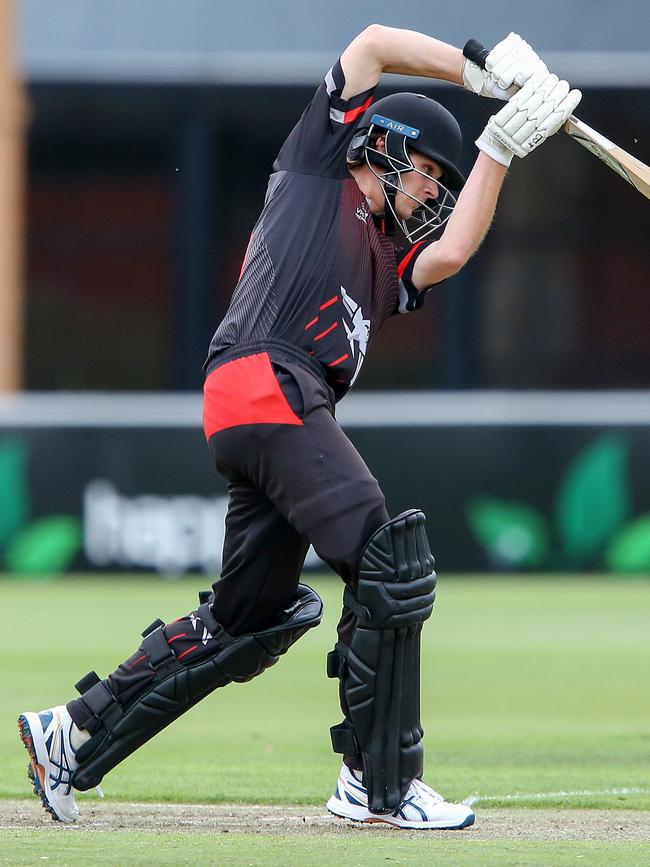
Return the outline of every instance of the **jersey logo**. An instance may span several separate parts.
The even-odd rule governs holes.
[[[355,216],[361,221],[366,222],[369,216],[369,213],[365,206],[361,205],[356,208]]]
[[[350,316],[350,325],[343,318],[343,323],[350,346],[350,350],[353,360],[356,356],[356,368],[349,385],[353,385],[359,373],[366,354],[370,328],[370,320],[363,317],[362,309],[352,298],[342,285],[341,293],[345,311]]]

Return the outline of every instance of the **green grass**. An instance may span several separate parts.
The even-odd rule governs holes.
[[[435,613],[423,634],[423,720],[427,733],[426,779],[452,799],[481,795],[477,808],[490,805],[649,809],[650,636],[647,624],[650,584],[586,579],[483,579],[442,581]],[[108,776],[103,785],[110,800],[323,804],[331,790],[339,765],[329,746],[328,726],[339,719],[336,683],[325,678],[325,655],[333,644],[341,590],[336,579],[315,581],[327,605],[324,623],[305,637],[274,669],[248,685],[228,687],[207,699]],[[43,830],[0,831],[0,864],[111,865],[115,864],[364,865],[387,863],[453,865],[647,865],[647,843],[505,839],[482,841],[463,834],[414,835],[393,833],[296,836],[224,833],[186,834],[121,830],[109,832],[58,827],[44,819]],[[0,798],[31,796],[25,773],[26,756],[16,736],[15,721],[19,711],[45,707],[69,699],[76,679],[92,667],[105,674],[137,646],[139,632],[157,615],[169,620],[194,606],[192,582],[164,583],[158,579],[102,579],[30,583],[0,579],[4,634],[0,723]]]
[[[650,716],[650,583],[550,578],[442,580],[434,614],[424,631],[422,716],[427,735],[425,780],[454,800],[478,794],[485,805],[570,806],[650,809],[650,736],[647,729]],[[327,606],[323,625],[305,636],[275,668],[249,684],[220,689],[109,775],[103,785],[112,800],[289,803],[322,804],[331,792],[339,762],[330,749],[328,728],[339,719],[336,683],[325,677],[325,655],[333,644],[342,588],[334,578],[314,581]],[[137,647],[139,633],[156,615],[168,620],[193,608],[195,596],[192,582],[108,578],[25,584],[3,578],[0,585],[4,651],[0,724],[0,797],[28,797],[24,752],[15,733],[18,712],[58,704],[73,697],[72,683],[92,667],[103,676]]]
[[[32,832],[28,840],[20,832],[0,832],[0,865],[32,865],[42,863],[52,865],[76,867],[81,864],[104,865],[253,865],[316,865],[326,867],[387,864],[434,864],[438,867],[483,867],[517,865],[532,867],[549,867],[553,865],[585,864],[594,867],[648,865],[647,844],[567,841],[561,842],[537,841],[533,844],[514,840],[473,842],[458,837],[432,836],[423,833],[419,840],[397,833],[370,841],[365,834],[356,839],[331,835],[308,838],[290,836],[256,837],[252,835],[193,835],[165,833],[153,835],[145,833],[114,832],[110,835],[93,832],[72,832],[64,830],[60,833]]]

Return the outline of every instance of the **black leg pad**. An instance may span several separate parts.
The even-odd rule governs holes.
[[[348,714],[346,720],[331,729],[333,749],[346,755],[361,755],[370,811],[378,813],[395,812],[413,778],[421,777],[423,770],[422,727],[420,723],[420,636],[423,623],[431,614],[435,597],[434,561],[425,532],[425,515],[418,510],[410,510],[384,525],[372,536],[360,556],[356,592],[346,587],[344,602],[356,614],[356,622],[348,644],[339,641],[328,659],[328,675],[339,678]]]
[[[141,644],[141,649],[148,654],[155,676],[127,706],[123,707],[112,697],[105,681],[96,684],[82,698],[90,700],[93,712],[101,724],[98,731],[77,752],[78,767],[72,778],[73,787],[83,791],[97,786],[107,772],[212,691],[233,682],[247,682],[270,667],[309,629],[319,624],[322,616],[322,602],[316,592],[305,585],[299,585],[297,594],[289,605],[279,616],[277,625],[256,633],[234,637],[225,632],[211,616],[206,627],[218,641],[213,651],[192,662],[184,663],[177,660],[166,641],[161,626],[148,634]]]

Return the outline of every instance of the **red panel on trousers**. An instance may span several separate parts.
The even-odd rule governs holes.
[[[233,360],[217,368],[207,377],[204,387],[203,422],[206,439],[218,431],[240,425],[274,423],[279,424],[302,425],[302,421],[292,410],[281,389],[274,373],[270,358],[266,352]]]

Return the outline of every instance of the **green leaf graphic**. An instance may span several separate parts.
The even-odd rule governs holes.
[[[512,568],[539,566],[548,551],[548,532],[544,518],[534,508],[521,504],[504,502],[490,497],[481,497],[471,501],[467,508],[467,516],[471,529],[478,540],[497,562]]]
[[[6,440],[0,444],[0,548],[3,548],[9,539],[25,521],[28,511],[28,499],[26,481],[26,450],[22,443],[16,440]]]
[[[70,516],[48,516],[29,525],[13,539],[7,551],[6,560],[9,570],[17,573],[30,574],[55,573],[65,571],[80,548],[82,536],[80,519]]]
[[[600,438],[581,453],[570,467],[560,487],[556,503],[556,517],[558,530],[565,552],[574,564],[584,563],[600,549],[616,529],[625,521],[630,511],[629,489],[626,471],[628,444],[620,435],[608,435]]]
[[[638,518],[621,530],[614,538],[608,547],[606,554],[606,561],[609,569],[616,572],[633,573],[650,572],[650,513]]]

